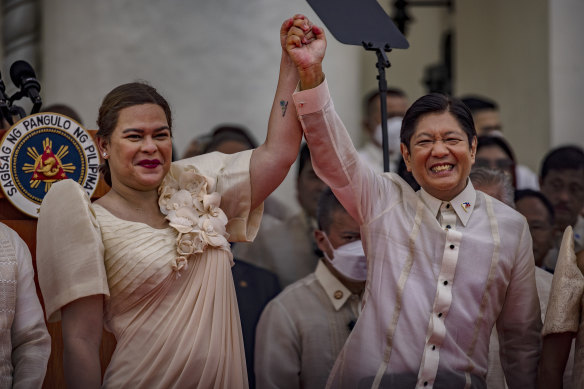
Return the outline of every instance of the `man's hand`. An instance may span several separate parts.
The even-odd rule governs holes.
[[[286,20],[283,24],[280,32],[282,47],[288,54],[290,58],[297,68],[300,79],[300,85],[301,89],[310,89],[320,84],[324,79],[324,75],[322,71],[322,61],[324,57],[326,49],[326,40],[323,28],[314,25],[303,15],[297,14],[293,18]]]

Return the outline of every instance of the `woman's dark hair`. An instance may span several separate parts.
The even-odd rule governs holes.
[[[466,105],[459,100],[439,93],[431,93],[416,100],[407,111],[403,119],[400,134],[400,141],[405,144],[409,152],[410,149],[410,141],[416,129],[418,123],[422,117],[428,114],[438,114],[448,112],[453,115],[462,129],[467,135],[469,147],[471,147],[473,138],[476,136],[476,132],[471,112]]]
[[[161,107],[165,114],[169,128],[172,135],[172,118],[170,106],[166,100],[159,94],[155,88],[143,82],[133,82],[118,86],[111,91],[105,96],[99,109],[97,122],[98,130],[96,136],[109,140],[117,124],[119,113],[122,109],[138,105],[147,104],[155,104]],[[107,184],[111,186],[111,175],[107,159],[100,167],[100,172],[102,173]]]

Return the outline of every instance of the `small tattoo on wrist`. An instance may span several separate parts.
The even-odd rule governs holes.
[[[287,109],[288,103],[287,101],[282,100],[281,99],[280,104],[282,111],[282,117],[284,117],[286,113]]]

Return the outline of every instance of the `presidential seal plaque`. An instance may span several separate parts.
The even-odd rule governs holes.
[[[71,179],[79,183],[90,198],[97,186],[99,177],[99,158],[96,145],[91,135],[76,121],[66,116],[53,113],[38,113],[22,119],[8,130],[0,143],[0,185],[7,199],[20,211],[32,217],[37,217],[41,202],[53,183],[66,179]]]

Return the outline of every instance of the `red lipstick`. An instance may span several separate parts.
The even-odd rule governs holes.
[[[138,162],[138,165],[149,169],[153,169],[161,165],[161,162],[157,159],[150,160],[146,159]]]

